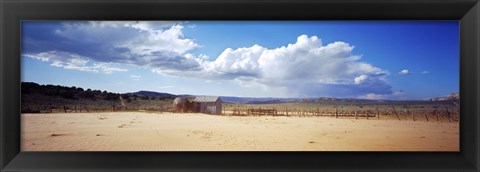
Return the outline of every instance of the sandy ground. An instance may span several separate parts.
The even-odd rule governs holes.
[[[372,119],[337,119],[329,117],[256,117],[222,116],[199,114],[184,114],[133,112],[114,112],[110,113],[80,113],[58,114],[22,114],[22,151],[459,151],[459,122],[437,122],[382,120]]]

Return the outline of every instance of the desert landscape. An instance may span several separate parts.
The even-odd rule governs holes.
[[[211,115],[198,113],[142,112],[99,112],[95,113],[48,113],[22,114],[22,140],[21,151],[28,151],[459,151],[459,123],[444,121],[424,121],[402,120],[384,118],[378,119],[358,119],[347,117],[340,118],[330,117],[269,116],[237,116]]]
[[[424,101],[392,101],[359,99],[313,98],[294,99],[179,95],[143,91],[132,93],[119,94],[104,91],[52,85],[41,85],[34,83],[22,83],[21,146],[22,151],[459,151],[459,93]]]
[[[345,21],[82,21],[23,21],[22,25],[21,80],[21,151],[459,151],[460,104],[459,26],[458,21],[385,22],[381,21],[355,22]]]

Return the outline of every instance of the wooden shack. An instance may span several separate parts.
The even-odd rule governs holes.
[[[220,97],[216,96],[198,96],[193,99],[194,107],[194,108],[196,112],[204,113],[209,114],[221,114],[222,112],[222,101]]]

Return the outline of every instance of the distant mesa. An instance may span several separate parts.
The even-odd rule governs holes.
[[[453,93],[449,94],[447,97],[443,97],[431,98],[430,101],[446,101],[459,100],[460,98],[460,94],[458,93]]]

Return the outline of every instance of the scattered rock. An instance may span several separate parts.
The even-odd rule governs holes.
[[[107,117],[103,116],[97,116],[98,119],[101,120],[107,119]]]

